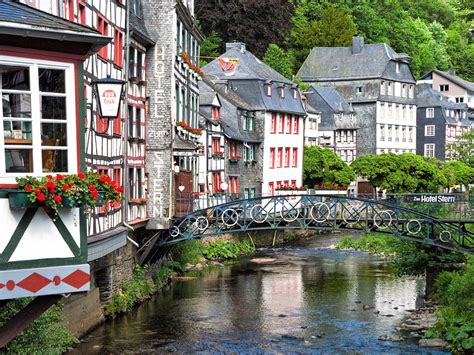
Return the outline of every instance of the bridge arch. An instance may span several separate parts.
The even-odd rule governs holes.
[[[158,245],[172,245],[183,241],[227,234],[269,230],[290,230],[294,229],[317,230],[355,230],[381,233],[446,249],[474,253],[474,232],[468,229],[468,225],[473,224],[473,220],[454,220],[437,218],[428,214],[387,201],[351,197],[327,195],[289,194],[288,195],[272,196],[238,200],[198,210],[178,219]]]

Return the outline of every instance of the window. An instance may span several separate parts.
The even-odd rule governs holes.
[[[385,95],[386,93],[386,86],[384,81],[381,81],[380,88],[380,93],[381,95]]]
[[[87,24],[86,11],[86,6],[81,2],[83,1],[79,2],[79,20],[80,24],[85,25]]]
[[[298,148],[293,148],[292,152],[293,156],[292,159],[293,165],[291,166],[296,167],[298,166]]]
[[[272,113],[272,118],[271,125],[272,123],[271,129],[271,133],[273,134],[277,133],[277,115],[276,113]]]
[[[280,98],[284,99],[285,97],[285,88],[286,87],[282,86],[279,88],[280,94]]]
[[[211,115],[212,119],[217,120],[221,119],[220,118],[220,108],[218,107],[212,107],[211,111]]]
[[[426,118],[434,118],[434,108],[427,108],[426,111]]]
[[[285,114],[281,113],[283,114],[280,114],[280,118],[279,133],[284,133],[285,127]]]
[[[238,152],[237,142],[230,142],[229,145],[229,157],[231,158],[240,156],[239,155],[239,150]]]
[[[244,161],[255,161],[257,160],[256,151],[257,148],[255,144],[250,144],[246,146],[244,146]]]
[[[272,85],[271,83],[267,83],[266,86],[266,90],[267,96],[271,97],[272,95]]]
[[[123,33],[119,30],[115,29],[114,34],[114,64],[119,67],[121,68],[123,64]]]
[[[449,91],[449,85],[447,84],[441,84],[443,85],[439,85],[439,91],[444,92]]]
[[[229,190],[230,194],[238,194],[239,192],[239,187],[238,176],[229,176]]]
[[[434,157],[435,155],[435,145],[433,144],[424,144],[424,156],[427,157]]]
[[[402,127],[402,141],[405,142],[406,142],[406,127]]]
[[[414,98],[414,85],[409,85],[409,95],[408,93],[409,98]]]
[[[391,96],[393,96],[393,87],[392,82],[388,82],[387,85],[387,94]]]
[[[134,132],[134,126],[135,114],[134,107],[130,105],[128,105],[128,134],[129,136],[133,136]]]
[[[278,148],[278,158],[277,156],[278,164],[278,168],[282,168],[283,166],[283,148]]]
[[[275,168],[275,148],[270,148],[270,168]]]
[[[122,111],[120,107],[118,115],[113,121],[113,133],[117,135],[121,135],[122,127],[122,115],[121,117]]]
[[[409,96],[407,94],[406,84],[402,84],[402,88],[401,95],[403,97]]]
[[[395,141],[398,142],[399,142],[400,137],[399,134],[399,126],[397,126],[399,125],[395,126]]]
[[[392,141],[392,127],[390,124],[388,127],[388,135],[387,133],[388,139],[386,140],[391,141]]]
[[[299,123],[300,119],[299,116],[294,116],[294,132],[292,133],[297,134],[299,134]]]
[[[291,187],[296,188],[296,180],[291,180]]]
[[[221,186],[222,181],[220,172],[213,172],[212,175],[213,187],[213,191],[214,193],[218,193],[222,191]]]
[[[456,103],[463,103],[464,101],[464,97],[456,97],[455,100]]]
[[[142,111],[140,108],[136,108],[135,123],[135,136],[139,138],[142,138]]]
[[[385,105],[386,104],[382,103],[380,105],[380,118],[383,119],[385,118]]]
[[[295,88],[293,89],[292,90],[293,94],[293,98],[296,99],[297,99],[297,89]]]
[[[244,189],[244,198],[247,199],[255,198],[256,196],[256,189],[254,188],[248,188]]]
[[[380,141],[385,141],[385,125],[380,125]]]
[[[102,35],[107,36],[108,36],[108,23],[105,18],[99,15],[98,14],[97,21],[97,29]],[[98,53],[99,57],[104,58],[102,59],[108,60],[108,45],[107,45],[100,49]]]
[[[244,116],[242,116],[243,124],[243,129],[246,131],[254,131],[255,129],[255,120],[253,114],[247,114]]]
[[[141,0],[132,0],[133,4],[134,13],[135,13],[137,17],[141,17],[142,16],[141,9]]]
[[[290,165],[290,148],[285,148],[285,167],[289,167]]]
[[[181,31],[181,24],[179,20],[177,20],[176,27],[177,29],[176,34],[177,32],[176,45],[176,53],[177,57],[180,53],[181,51],[181,37],[180,39]]]
[[[143,55],[141,51],[137,50],[136,71],[136,75],[139,80],[142,80],[143,76],[143,65],[142,61]]]
[[[358,94],[362,94],[363,90],[363,87],[361,86],[357,86],[356,89],[356,93]]]
[[[292,117],[292,115],[288,115],[286,122],[287,123],[286,132],[287,134],[291,134],[292,132],[292,124],[293,126],[292,120],[293,122]]]
[[[400,63],[397,62],[396,65],[396,73],[400,73]]]
[[[67,172],[75,168],[75,161],[76,155],[72,150],[76,143],[75,129],[76,125],[74,111],[75,103],[74,74],[72,65],[57,62],[33,61],[28,58],[28,62],[20,63],[18,58],[14,58],[15,64],[0,63],[0,94],[2,98],[0,115],[2,121],[4,138],[0,142],[0,149],[4,152],[0,153],[0,174],[19,173],[32,173],[36,175],[52,172]]]
[[[268,191],[268,192],[272,197],[275,193],[275,186],[274,182],[269,182]]]
[[[411,126],[409,129],[409,142],[413,142],[413,129]]]
[[[129,53],[128,61],[129,63],[129,77],[132,78],[136,77],[136,76],[135,68],[136,70],[135,62],[135,48],[131,47],[130,46]]]
[[[220,138],[218,138],[214,137],[213,139],[212,137],[212,148],[211,153],[212,155],[216,154],[220,154],[221,152],[221,147]]]
[[[128,181],[129,179],[129,199],[133,199],[136,198],[135,189],[136,184],[135,183],[134,168],[129,168]]]
[[[338,130],[336,130],[335,133],[335,137],[336,143],[340,143],[341,141],[341,132]]]
[[[435,126],[433,125],[425,125],[425,136],[435,136]]]

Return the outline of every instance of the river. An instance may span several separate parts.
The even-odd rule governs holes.
[[[336,243],[336,236],[323,236],[314,239],[301,241],[281,247],[261,249],[257,255],[226,266],[202,271],[196,277],[174,282],[172,286],[129,314],[106,323],[87,336],[71,353],[159,353],[163,352],[246,353],[319,353],[439,353],[418,346],[416,338],[401,333],[395,329],[421,299],[424,288],[424,279],[414,277],[396,277],[385,260],[357,251],[339,251],[327,246]],[[391,342],[378,339],[385,336],[403,336],[403,342]],[[263,258],[259,263],[251,262],[255,258]]]

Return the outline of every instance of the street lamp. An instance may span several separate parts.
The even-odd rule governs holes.
[[[127,81],[116,79],[110,78],[110,75],[106,78],[100,79],[93,81],[93,92],[96,98],[99,111],[99,115],[101,118],[112,119],[117,118],[119,112],[120,106],[124,93],[124,86]]]

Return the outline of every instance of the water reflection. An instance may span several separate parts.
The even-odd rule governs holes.
[[[344,252],[318,248],[318,242],[312,241],[291,247],[263,250],[260,255],[277,259],[273,264],[242,263],[204,272],[197,279],[175,283],[171,289],[163,293],[131,314],[104,325],[93,333],[73,353],[84,353],[163,352],[168,351],[181,352],[336,352],[340,353],[395,352],[417,352],[425,350],[418,347],[414,339],[409,339],[401,343],[392,343],[379,340],[379,336],[397,334],[395,327],[406,314],[406,309],[414,309],[416,301],[424,286],[420,278],[396,278],[384,261],[358,252]]]

